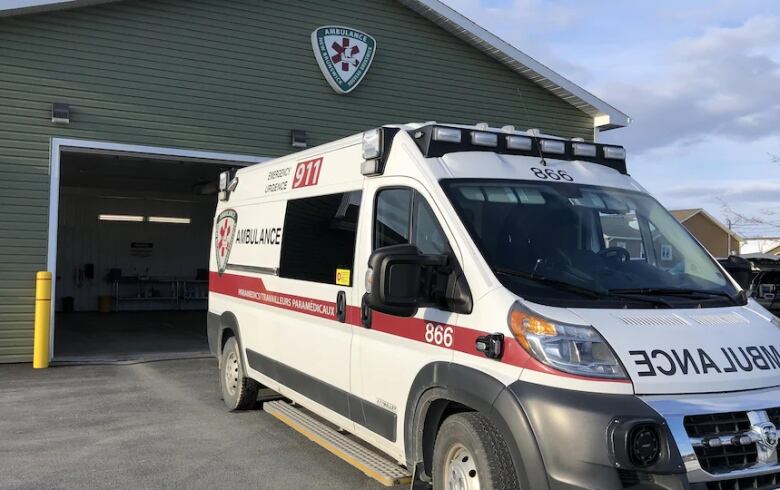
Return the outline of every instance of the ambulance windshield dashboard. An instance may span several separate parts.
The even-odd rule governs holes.
[[[442,184],[461,219],[497,277],[509,290],[530,301],[553,306],[599,308],[682,308],[731,306],[745,304],[744,294],[739,293],[712,259],[675,218],[650,196],[639,192],[571,183],[538,182],[509,180],[444,180]]]

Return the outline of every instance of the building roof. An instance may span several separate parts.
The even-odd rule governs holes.
[[[683,222],[690,218],[699,212],[702,209],[684,209],[680,210],[670,210],[671,213],[678,221]]]
[[[486,54],[492,57],[519,74],[529,79],[585,113],[593,117],[595,127],[602,131],[627,126],[632,120],[625,114],[574,83],[478,25],[439,0],[396,0],[400,3]],[[113,2],[122,0],[4,0],[0,6],[0,17]]]
[[[741,249],[743,254],[767,254],[776,255],[780,254],[780,237],[756,237],[746,239]]]
[[[717,226],[726,233],[730,235],[740,242],[744,242],[745,238],[729,228],[703,209],[699,208],[693,209],[671,210],[671,214],[681,223],[684,223],[697,215],[701,215],[703,216]]]

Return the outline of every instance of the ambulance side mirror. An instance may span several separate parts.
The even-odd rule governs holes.
[[[447,255],[424,255],[413,245],[403,244],[379,248],[369,257],[369,270],[366,276],[366,287],[365,302],[370,308],[379,312],[402,317],[411,317],[415,315],[419,307],[439,304],[436,284],[440,269],[447,264]]]
[[[732,255],[727,258],[718,260],[723,267],[740,286],[746,292],[750,290],[752,279],[752,272],[751,263],[746,259]]]

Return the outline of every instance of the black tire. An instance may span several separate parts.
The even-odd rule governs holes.
[[[448,488],[448,480],[464,479],[465,488],[476,488],[492,490],[519,490],[516,472],[505,440],[485,416],[476,412],[467,412],[453,415],[445,419],[438,432],[434,447],[433,462],[433,490],[443,490]]]
[[[220,383],[224,402],[231,411],[241,410],[245,410],[253,408],[256,402],[259,388],[259,384],[250,378],[246,377],[238,344],[234,336],[227,340],[223,349],[220,364]]]

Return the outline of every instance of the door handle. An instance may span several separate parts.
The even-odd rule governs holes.
[[[372,321],[372,311],[370,306],[366,303],[365,294],[361,302],[361,323],[364,328],[370,329]]]
[[[337,295],[336,304],[336,316],[338,321],[342,323],[346,322],[347,311],[346,298],[346,293],[343,291],[338,291]]]

